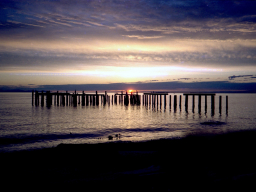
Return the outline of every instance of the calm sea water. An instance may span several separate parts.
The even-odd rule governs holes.
[[[231,131],[251,129],[255,129],[256,115],[256,94],[218,94],[216,96],[215,103],[215,114],[211,115],[211,100],[208,96],[208,105],[207,112],[205,112],[204,97],[202,97],[202,104],[201,113],[198,112],[197,101],[197,97],[195,97],[195,109],[192,113],[192,97],[189,97],[189,105],[188,112],[185,111],[184,103],[185,99],[183,96],[181,110],[178,106],[175,112],[173,105],[169,106],[169,95],[165,107],[163,101],[161,107],[159,101],[158,106],[133,105],[114,104],[110,103],[105,105],[93,106],[84,106],[78,105],[77,107],[69,106],[51,106],[50,108],[38,106],[32,106],[31,101],[31,93],[0,93],[0,151],[28,150],[40,148],[53,147],[61,143],[96,143],[116,141],[138,141],[165,138],[183,137],[192,133],[223,133]],[[225,103],[225,96],[228,95],[229,101],[229,105],[228,114],[226,114]],[[219,113],[219,95],[222,95],[222,113]],[[108,136],[113,136],[113,140],[109,140]],[[172,96],[172,102],[174,94],[168,94]],[[178,97],[182,93],[177,93]]]

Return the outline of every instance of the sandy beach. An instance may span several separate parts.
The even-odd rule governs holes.
[[[66,144],[61,144],[54,148],[29,151],[23,151],[8,153],[1,153],[1,159],[2,187],[7,186],[10,188],[15,187],[30,189],[52,188],[65,189],[82,189],[86,191],[101,191],[105,190],[118,191],[177,191],[187,189],[193,189],[209,191],[240,188],[244,190],[253,186],[256,180],[256,170],[254,150],[256,142],[256,131],[241,131],[219,135],[190,135],[185,138],[179,139],[167,139],[144,142],[113,142],[98,144],[82,144],[78,145]]]

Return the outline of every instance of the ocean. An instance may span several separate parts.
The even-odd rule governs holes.
[[[39,149],[44,148],[55,147],[62,143],[95,143],[131,141],[134,142],[160,139],[181,138],[191,134],[219,134],[241,130],[250,130],[255,129],[256,115],[256,110],[255,106],[256,100],[256,94],[227,94],[223,93],[215,95],[215,114],[211,113],[211,100],[208,95],[207,108],[205,112],[205,106],[204,95],[202,99],[201,113],[198,109],[198,100],[196,95],[195,99],[195,108],[192,112],[192,97],[189,96],[188,111],[185,110],[185,98],[182,93],[168,93],[166,106],[163,101],[160,106],[160,99],[157,105],[144,105],[142,101],[140,105],[134,105],[130,104],[127,106],[122,103],[117,102],[117,105],[111,101],[97,106],[91,105],[83,106],[79,103],[76,107],[72,106],[52,105],[51,107],[41,106],[32,106],[31,97],[31,93],[15,92],[2,92],[0,95],[0,152],[4,152]],[[175,110],[173,105],[173,95],[177,95],[178,101],[177,109]],[[222,109],[220,114],[219,110],[219,96],[222,95]],[[182,95],[182,104],[180,109],[179,105],[179,96]],[[226,113],[226,96],[228,96],[228,110]],[[169,104],[169,95],[172,95],[172,100],[171,107]],[[108,93],[110,97],[115,93]]]

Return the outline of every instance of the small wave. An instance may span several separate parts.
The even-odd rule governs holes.
[[[227,124],[225,122],[217,121],[210,120],[208,121],[199,123],[202,125],[222,125]]]
[[[79,134],[73,133],[75,134],[69,133],[71,134],[58,134],[40,135],[36,135],[17,137],[0,137],[0,145],[15,144],[22,144],[40,142],[48,141],[52,140],[67,139],[72,139],[87,138],[91,138],[100,137],[100,135],[98,134],[90,134],[92,133],[84,134]]]

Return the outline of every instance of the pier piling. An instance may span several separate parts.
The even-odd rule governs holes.
[[[211,111],[213,117],[215,113],[215,95],[211,95]]]
[[[58,91],[54,92],[46,91],[47,92],[32,90],[32,106],[39,106],[39,99],[41,99],[41,106],[45,106],[45,97],[46,99],[46,106],[49,107],[53,104],[58,106],[61,105],[66,106],[70,105],[77,106],[77,104],[81,104],[83,106],[93,105],[93,106],[101,104],[108,102],[108,104],[113,103],[118,104],[116,103],[122,104],[129,105],[129,102],[132,105],[140,105],[142,101],[142,103],[146,106],[150,105],[150,109],[152,105],[152,109],[160,107],[162,110],[162,99],[164,99],[164,109],[166,106],[166,98],[167,92],[156,92],[144,93],[143,95],[139,95],[137,91],[135,92],[129,92],[119,94],[117,93],[111,96],[107,96],[107,91],[105,91],[105,94],[99,94],[97,90],[94,94],[85,94],[85,92],[79,93],[75,92],[69,94],[67,90],[66,93],[61,93]],[[201,105],[202,101],[201,100],[202,96],[205,96],[205,113],[207,113],[207,96],[211,96],[211,111],[212,117],[215,113],[215,93],[184,93],[185,99],[185,109],[188,113],[188,96],[191,95],[192,97],[192,110],[194,114],[195,102],[195,96],[198,96],[198,112],[201,113]],[[176,113],[178,101],[177,95],[174,95],[174,101],[173,105]],[[219,96],[219,113],[222,114],[222,96]],[[182,111],[182,95],[179,95],[179,107]],[[226,96],[226,114],[228,114],[228,96]],[[169,95],[169,99],[170,111],[172,107],[171,99],[171,95]],[[164,98],[161,96],[164,95]]]
[[[185,95],[185,110],[187,113],[188,109],[188,95]],[[194,98],[193,97],[193,102],[194,102]],[[194,104],[194,103],[193,103],[193,104]]]
[[[169,97],[169,106],[171,110],[171,94]]]
[[[222,109],[222,96],[219,96],[219,112],[221,115]]]
[[[59,94],[57,90],[57,96],[56,94],[57,98],[57,107],[59,104]]]
[[[41,99],[41,106],[44,106],[44,94],[42,90]]]
[[[194,114],[195,104],[195,95],[192,95],[192,111]]]
[[[174,95],[174,110],[178,109],[177,108],[177,95]]]
[[[32,107],[34,104],[34,90],[32,90]]]
[[[201,95],[198,95],[198,112],[201,113]]]
[[[65,96],[66,95],[62,94],[62,105],[65,106]]]
[[[205,95],[205,113],[207,113],[207,95]]]
[[[182,96],[180,94],[179,103],[179,107],[181,111],[182,101]]]
[[[228,96],[226,96],[226,114],[228,114]]]

